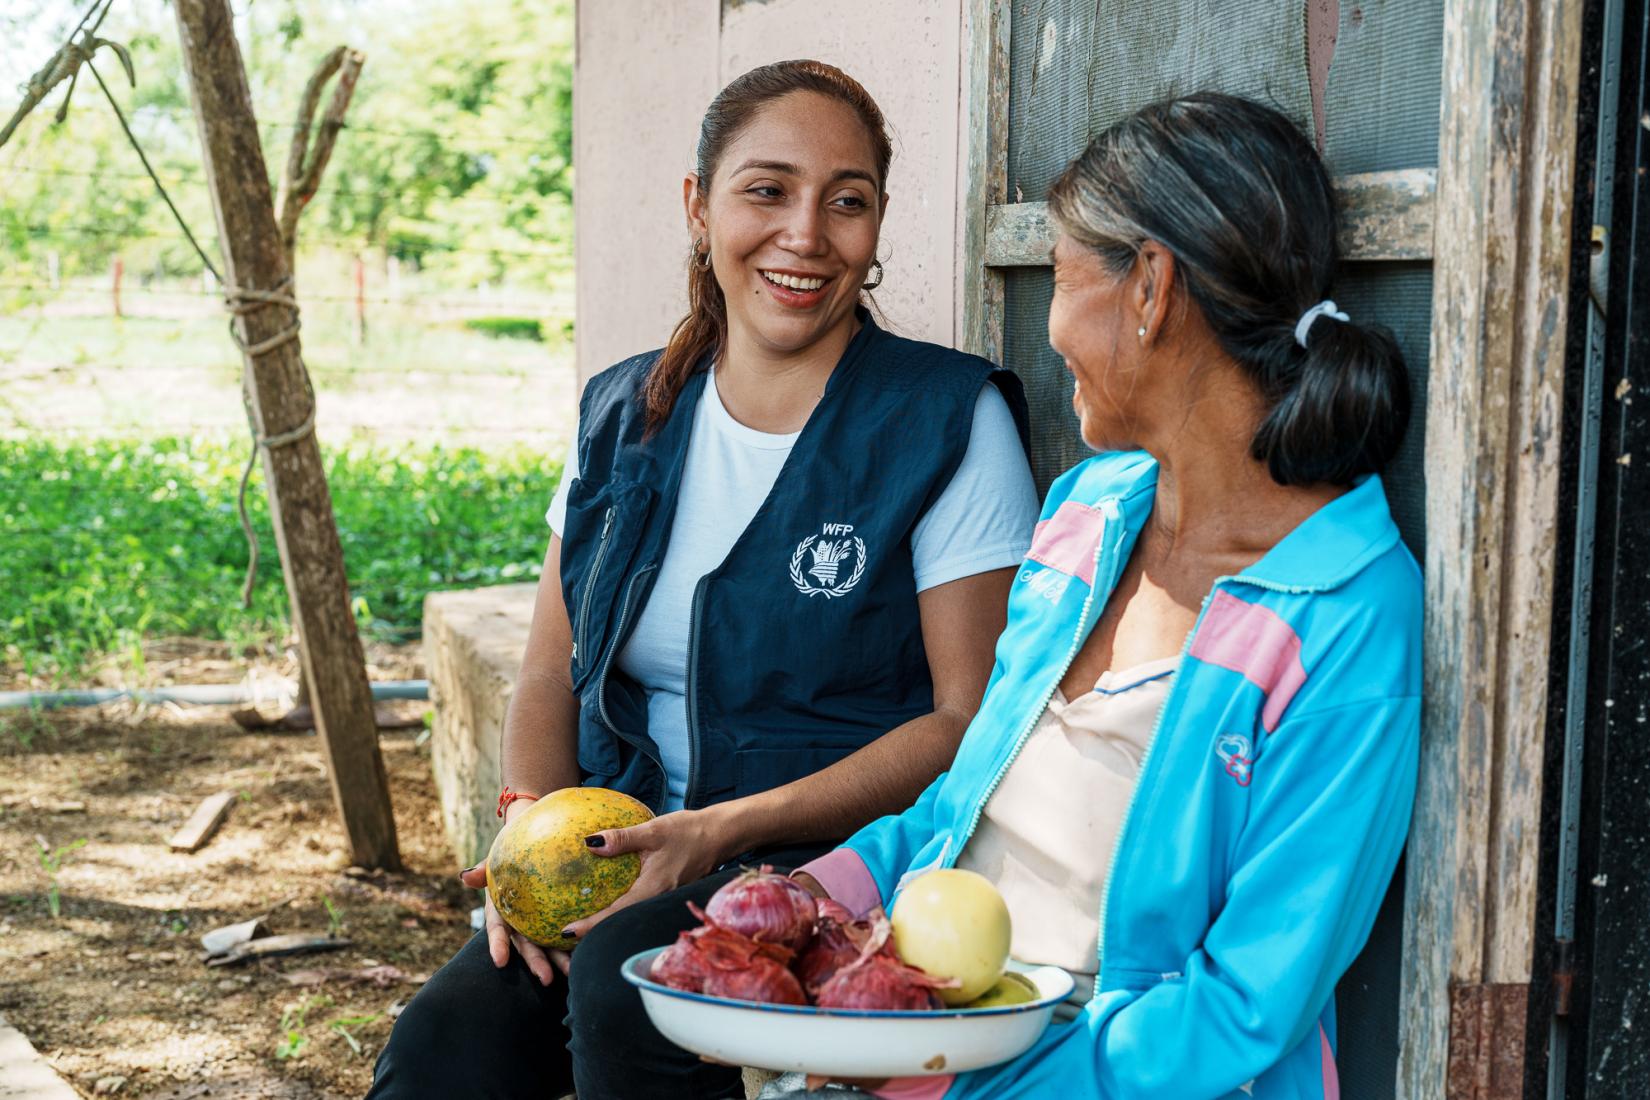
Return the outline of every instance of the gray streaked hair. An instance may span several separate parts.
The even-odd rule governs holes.
[[[1198,309],[1223,348],[1248,373],[1270,408],[1249,447],[1280,484],[1350,483],[1361,474],[1381,470],[1401,444],[1411,410],[1408,376],[1392,333],[1379,326],[1341,322],[1312,325],[1304,349],[1295,341],[1295,325],[1304,312],[1325,298],[1339,265],[1335,195],[1327,171],[1307,138],[1281,113],[1245,98],[1200,92],[1147,106],[1101,132],[1055,182],[1048,196],[1050,213],[1063,234],[1095,252],[1114,275],[1129,271],[1145,241],[1156,241],[1174,256],[1187,301]]]

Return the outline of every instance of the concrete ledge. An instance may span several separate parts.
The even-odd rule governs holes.
[[[0,1017],[0,1097],[4,1100],[78,1100],[78,1095],[36,1051],[24,1036]]]
[[[434,714],[431,744],[433,770],[448,840],[460,866],[468,867],[485,857],[499,824],[494,812],[501,784],[500,749],[503,726],[528,635],[536,586],[530,583],[428,594],[423,607],[423,647]]]

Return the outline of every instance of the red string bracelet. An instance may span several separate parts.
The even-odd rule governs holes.
[[[513,802],[517,800],[537,800],[539,796],[523,792],[513,791],[506,785],[499,796],[496,812],[496,817],[503,818],[506,808]]]

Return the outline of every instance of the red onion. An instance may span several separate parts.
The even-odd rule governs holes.
[[[685,931],[679,934],[677,941],[655,957],[650,969],[650,977],[655,981],[672,988],[694,992],[702,992],[708,966],[691,931]]]
[[[711,995],[756,1002],[801,1005],[807,1004],[803,990],[795,976],[780,963],[769,957],[759,955],[752,958],[747,966],[736,969],[714,970],[705,978],[703,992]]]
[[[760,942],[782,945],[794,952],[801,951],[813,936],[817,913],[814,898],[803,886],[784,876],[772,873],[765,865],[759,870],[748,871],[721,887],[711,898],[706,908],[708,919],[714,924]]]
[[[777,965],[783,970],[793,957],[793,952],[781,945],[756,941],[712,922],[705,912],[690,902],[689,910],[703,922],[702,926],[679,934],[677,941],[656,957],[650,969],[650,977],[669,987],[694,992],[711,992],[712,979],[717,976],[741,972],[760,963]]]
[[[829,897],[816,898],[816,906],[818,917],[822,919],[828,917],[840,924],[848,924],[854,920],[853,914],[844,905]]]
[[[839,970],[852,964],[864,955],[880,953],[889,957],[895,957],[889,934],[889,923],[880,908],[873,911],[868,918],[860,920],[841,920],[825,911],[826,901],[822,901],[814,941],[798,960],[794,969],[804,988],[812,996],[818,996],[819,992]],[[833,902],[829,902],[836,909],[846,914],[847,909]]]
[[[942,1000],[932,991],[949,983],[934,978],[887,955],[874,954],[840,970],[817,993],[815,1002],[819,1007],[850,1009],[907,1010],[930,1010],[942,1008]]]

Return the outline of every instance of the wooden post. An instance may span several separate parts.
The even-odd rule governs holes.
[[[316,438],[312,431],[283,446],[263,448],[263,464],[277,544],[299,638],[305,677],[312,687],[316,726],[327,758],[334,796],[348,837],[352,862],[366,867],[399,867],[396,835],[360,640],[350,611],[342,554]],[[291,274],[277,222],[245,73],[227,0],[175,0],[180,36],[224,260],[225,290],[276,290]],[[247,392],[256,431],[266,438],[293,431],[313,416],[313,402],[297,339],[246,360]],[[295,320],[288,308],[272,306],[241,314],[235,324],[243,345],[252,346],[281,334]]]
[[[1407,858],[1398,1096],[1407,1100],[1491,1100],[1524,1096],[1525,1034],[1534,947],[1548,657],[1557,525],[1557,487],[1580,58],[1581,0],[1446,0],[1431,351],[1427,419],[1426,662],[1421,780]]]
[[[366,337],[366,307],[364,291],[365,285],[365,266],[363,258],[358,252],[353,259],[354,311],[354,342],[358,345],[364,344]]]
[[[120,291],[124,268],[123,258],[117,254],[113,258],[111,264],[111,283],[113,314],[115,318],[123,317],[120,295]]]
[[[964,9],[964,89],[959,114],[960,167],[956,257],[957,301],[954,334],[958,347],[1001,363],[1003,350],[1004,273],[986,265],[989,208],[1007,203],[1007,129],[1011,16],[1009,0],[967,0]]]

